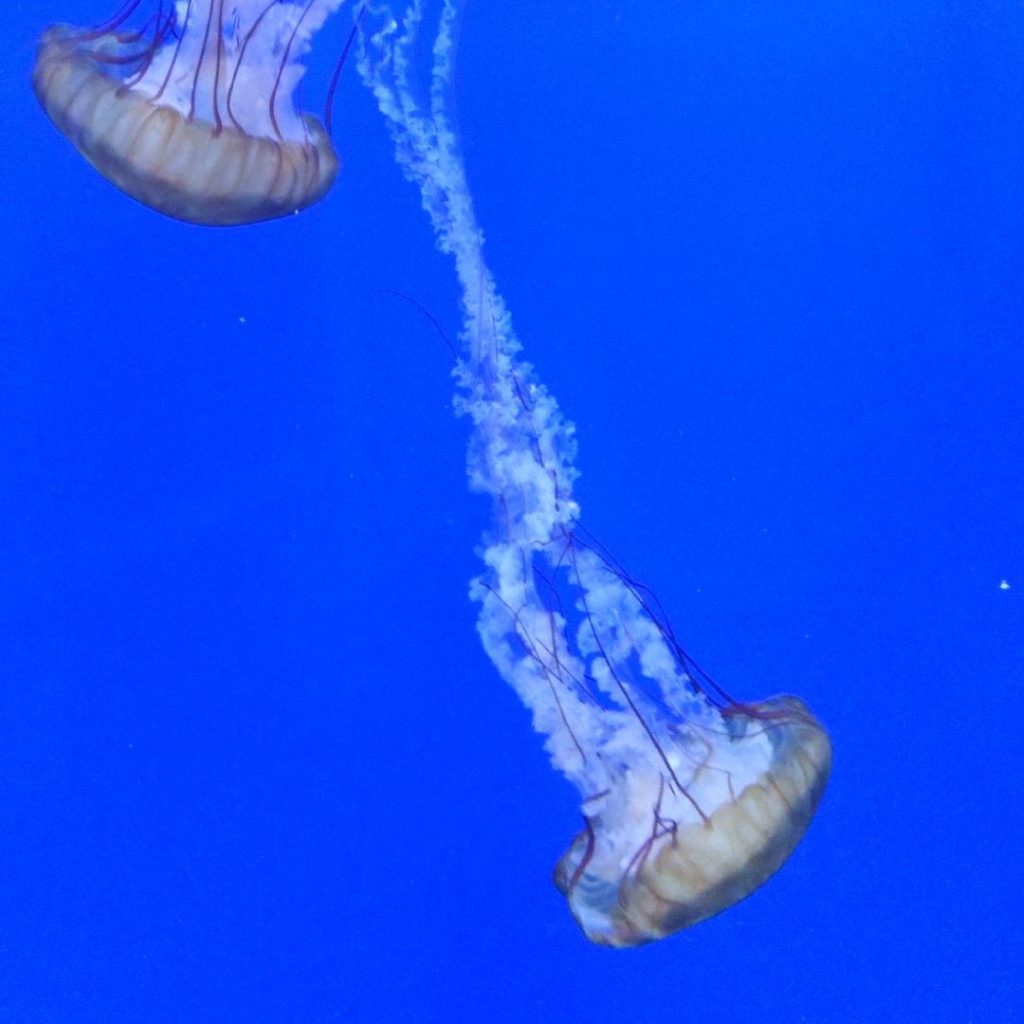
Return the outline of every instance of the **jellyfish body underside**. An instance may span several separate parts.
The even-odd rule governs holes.
[[[640,945],[682,930],[725,910],[752,893],[781,867],[805,833],[827,784],[832,754],[828,734],[798,698],[785,695],[748,707],[750,724],[771,723],[773,716],[782,715],[769,729],[773,750],[770,766],[753,782],[703,820],[668,830],[615,875],[589,867],[599,859],[592,855],[604,839],[601,818],[588,819],[587,829],[579,833],[555,868],[554,883],[567,898],[574,917],[592,942],[617,947]]]
[[[236,225],[276,218],[299,211],[322,198],[336,179],[339,163],[331,143],[316,118],[304,117],[308,138],[298,142],[249,134],[229,124],[214,125],[202,119],[189,117],[126,86],[120,79],[106,71],[100,58],[116,56],[123,44],[114,34],[81,43],[81,33],[67,26],[53,26],[41,38],[32,79],[37,98],[50,119],[94,168],[129,196],[175,219],[206,225]]]

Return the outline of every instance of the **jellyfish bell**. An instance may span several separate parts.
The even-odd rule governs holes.
[[[326,131],[314,116],[297,111],[292,97],[305,69],[300,61],[316,31],[345,0],[180,0],[172,6],[162,2],[139,30],[128,27],[129,19],[143,0],[131,0],[105,26],[84,30],[57,24],[41,36],[32,78],[37,99],[56,126],[100,173],[131,197],[175,219],[206,225],[245,224],[289,215],[316,202],[330,190],[340,163]]]
[[[653,766],[634,759],[618,788],[585,803],[586,825],[556,866],[554,880],[583,931],[595,943],[617,947],[633,946],[660,939],[715,915],[747,897],[779,869],[803,837],[826,786],[831,766],[831,744],[826,731],[797,697],[785,696],[724,710],[723,729],[699,728],[687,754]]]

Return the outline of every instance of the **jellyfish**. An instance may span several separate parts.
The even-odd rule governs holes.
[[[92,30],[53,25],[40,38],[32,79],[37,99],[56,126],[100,173],[128,195],[173,218],[204,225],[236,225],[286,216],[317,202],[330,190],[340,163],[327,132],[316,117],[296,110],[293,96],[304,70],[301,60],[313,35],[345,0],[180,0],[172,5],[161,0],[155,13],[138,28],[128,26],[142,0],[129,0],[113,18]]]
[[[656,940],[715,915],[752,893],[782,865],[805,833],[826,785],[831,765],[831,743],[825,728],[798,697],[784,695],[745,705],[731,699],[684,653],[652,593],[630,577],[584,529],[572,490],[576,476],[574,430],[527,361],[483,254],[483,243],[448,106],[459,0],[443,0],[429,86],[421,97],[413,86],[413,59],[424,16],[422,0],[414,0],[399,22],[383,8],[361,54],[360,70],[390,128],[400,168],[418,186],[440,250],[452,256],[461,290],[462,317],[456,407],[472,424],[467,465],[471,488],[490,497],[494,516],[482,544],[484,571],[471,585],[483,646],[496,668],[528,707],[553,763],[576,787],[582,799],[583,827],[555,867],[554,880],[587,937],[597,944],[624,948]]]

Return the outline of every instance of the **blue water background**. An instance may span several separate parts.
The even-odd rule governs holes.
[[[38,111],[27,83],[37,31],[54,20],[88,23],[107,15],[106,0],[41,0],[5,4],[1,70],[4,186],[0,240],[0,1024],[269,1024],[755,1022],[1012,1024],[1024,1019],[1024,730],[1019,712],[1024,648],[1022,259],[1024,230],[1024,8],[1015,3],[470,0],[458,60],[459,125],[491,264],[530,356],[578,429],[584,521],[636,577],[656,588],[685,647],[738,697],[799,692],[829,724],[837,750],[833,780],[807,838],[781,873],[747,902],[689,932],[640,950],[613,953],[586,943],[548,879],[579,822],[577,795],[550,769],[528,716],[479,650],[467,588],[488,505],[465,488],[466,425],[451,415],[450,351],[412,299],[457,333],[455,280],[393,158],[383,122],[351,67],[343,77],[335,123],[345,171],[327,202],[295,219],[239,230],[206,230],[171,222],[126,199],[87,167]],[[348,21],[323,35],[303,96],[317,110]]]

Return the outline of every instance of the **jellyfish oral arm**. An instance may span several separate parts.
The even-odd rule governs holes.
[[[302,59],[309,51],[314,35],[345,0],[321,0],[269,3],[265,0],[179,0],[175,5],[179,34],[160,47],[131,88],[140,95],[178,112],[184,118],[195,118],[213,125],[226,122],[251,135],[299,143],[306,140],[307,130],[293,103],[293,95],[305,71]]]

